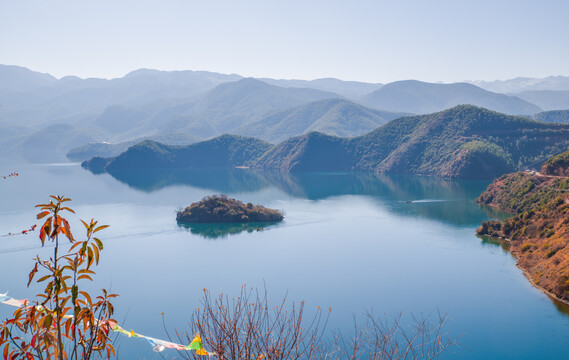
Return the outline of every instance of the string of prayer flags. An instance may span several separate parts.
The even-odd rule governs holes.
[[[1,177],[5,180],[11,177],[15,177],[19,175],[17,172],[13,172],[8,175],[0,175],[0,177]]]
[[[189,345],[184,345],[150,337],[137,333],[132,330],[126,330],[113,321],[108,321],[107,326],[114,332],[120,333],[131,338],[142,338],[148,341],[148,342],[153,348],[154,352],[161,352],[168,348],[183,351],[196,351],[196,355],[205,355],[212,356],[216,354],[205,350],[202,343],[201,337],[197,333]],[[4,293],[0,293],[0,303],[17,307],[22,307],[29,303],[27,299],[19,300],[7,296],[8,292]],[[64,315],[67,318],[72,316],[70,315]]]
[[[205,350],[202,343],[201,337],[197,333],[191,343],[187,346],[187,350],[195,350],[197,355],[213,355],[213,353],[210,353]]]
[[[17,307],[21,307],[25,305],[28,301],[27,299],[21,300],[17,300],[13,298],[7,296],[8,292],[4,293],[0,293],[0,303]]]
[[[29,233],[30,232],[35,231],[37,225],[33,225],[30,229],[20,231],[20,232],[13,233],[9,232],[8,234],[0,235],[0,237],[4,237],[20,235],[25,235]]]

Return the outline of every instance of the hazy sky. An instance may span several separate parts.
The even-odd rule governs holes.
[[[184,0],[0,0],[0,63],[23,66],[59,77],[67,75],[86,77],[120,77],[137,68],[151,68],[163,70],[204,70],[258,77],[313,79],[326,77],[373,82],[386,82],[405,79],[450,82],[454,81],[506,79],[520,76],[543,77],[550,75],[569,75],[569,1],[565,0],[408,0],[391,1],[323,0],[250,1]]]

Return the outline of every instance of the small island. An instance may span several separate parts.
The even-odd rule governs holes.
[[[194,203],[182,210],[177,212],[176,220],[179,222],[190,223],[236,223],[259,222],[275,222],[282,221],[284,216],[281,211],[267,208],[261,205],[254,205],[250,203],[245,204],[237,199],[229,198],[225,195],[211,195],[203,198],[201,201]]]

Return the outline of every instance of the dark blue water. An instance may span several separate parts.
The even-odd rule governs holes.
[[[105,244],[94,288],[106,287],[121,295],[116,301],[117,317],[124,327],[149,336],[165,338],[160,312],[165,312],[167,328],[184,330],[192,310],[200,304],[202,289],[236,295],[243,284],[268,288],[270,298],[306,299],[306,308],[332,307],[329,328],[348,329],[354,316],[370,310],[389,317],[398,314],[436,314],[437,310],[449,315],[447,330],[463,344],[444,358],[457,359],[569,359],[569,321],[566,308],[556,304],[528,283],[510,254],[499,245],[484,241],[473,234],[482,220],[499,215],[477,206],[473,200],[487,186],[486,182],[453,181],[423,177],[380,177],[368,174],[308,174],[294,176],[245,170],[169,171],[134,172],[94,175],[76,165],[53,165],[0,166],[1,174],[19,170],[20,176],[0,182],[0,233],[17,232],[36,223],[34,205],[48,200],[48,194],[64,194],[74,199],[71,204],[81,219],[95,218],[112,226],[100,234]],[[267,226],[261,231],[245,226],[179,226],[175,220],[175,210],[214,193],[224,193],[242,200],[284,210],[286,217],[284,223]],[[49,256],[51,248],[41,249],[36,235],[0,238],[0,293],[8,289],[13,297],[30,297],[42,289],[25,286],[34,255]],[[119,359],[159,358],[143,340],[122,338],[119,343]],[[77,219],[71,224],[76,236],[82,234]],[[4,318],[8,312],[4,306],[0,313]],[[167,359],[177,354],[163,352]]]

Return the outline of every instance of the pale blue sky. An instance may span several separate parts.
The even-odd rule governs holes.
[[[55,76],[76,75],[83,77],[119,77],[137,68],[153,68],[163,70],[203,70],[259,77],[311,79],[325,77],[374,82],[387,82],[405,79],[452,82],[456,81],[506,79],[520,76],[543,77],[550,75],[569,75],[569,0],[481,0],[473,1],[451,0],[347,1],[325,0],[283,1],[159,0],[0,0],[0,63],[24,66],[33,70],[51,73]]]

